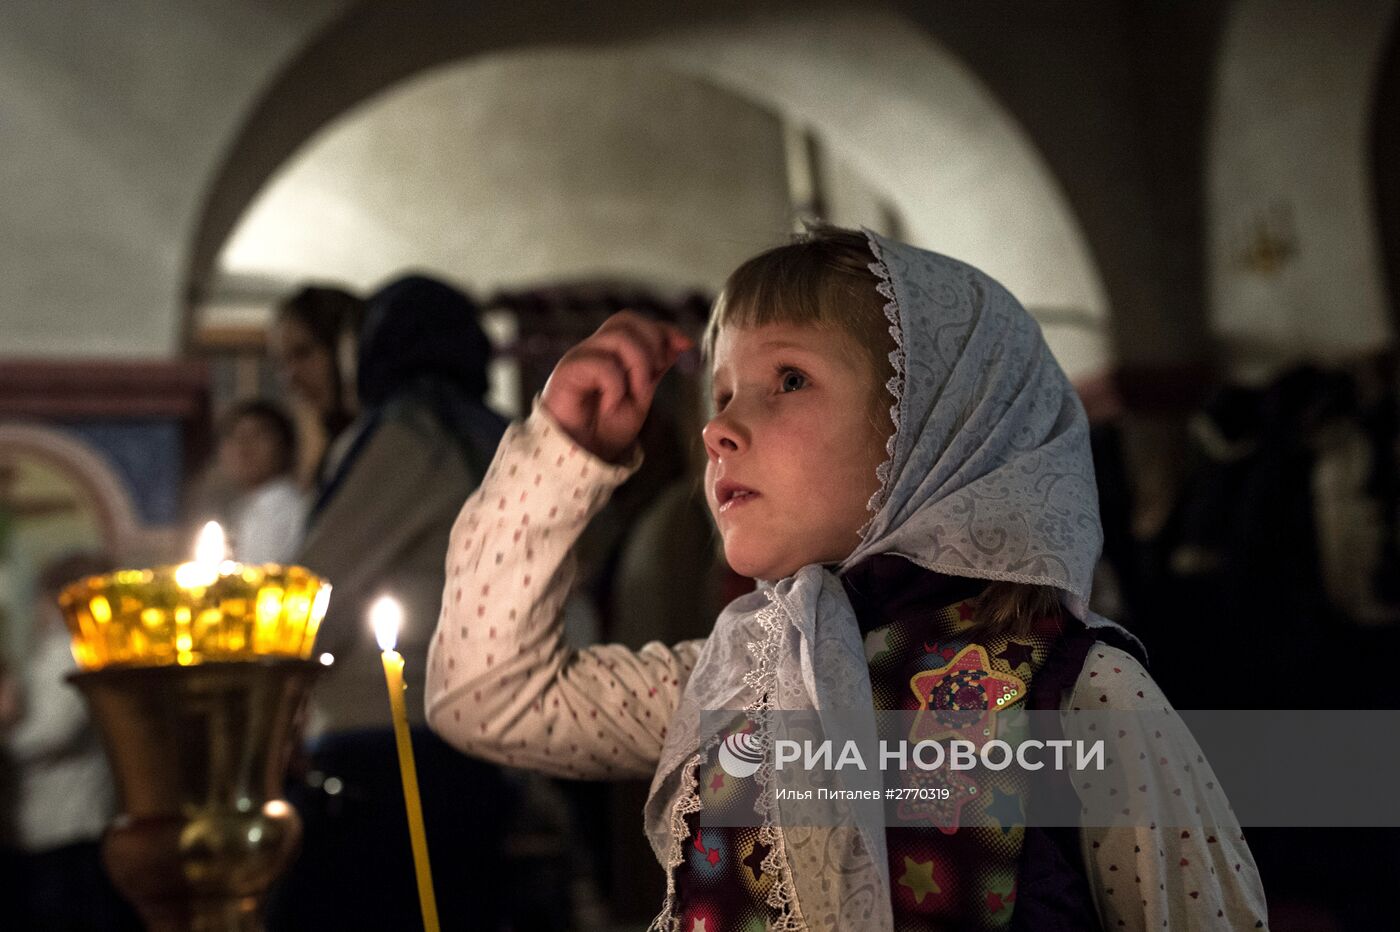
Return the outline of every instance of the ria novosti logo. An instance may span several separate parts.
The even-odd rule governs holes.
[[[764,756],[761,744],[756,736],[751,732],[735,732],[728,735],[720,746],[718,757],[721,768],[730,776],[742,779],[752,777],[760,767]]]

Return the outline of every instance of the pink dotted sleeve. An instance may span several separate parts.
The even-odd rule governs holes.
[[[1267,928],[1267,909],[1261,881],[1241,827],[1199,746],[1155,682],[1132,654],[1099,644],[1091,650],[1067,704],[1073,709],[1151,713],[1150,724],[1132,732],[1131,721],[1148,721],[1147,716],[1124,716],[1117,746],[1124,772],[1110,792],[1132,797],[1132,805],[1149,814],[1146,826],[1082,827],[1080,838],[1090,884],[1105,930],[1198,930]],[[1151,813],[1191,813],[1190,819],[1162,817],[1162,824],[1151,819]],[[1091,740],[1097,736],[1069,728],[1066,737]],[[1082,798],[1094,790],[1076,787]]]
[[[429,652],[426,709],[429,723],[444,739],[466,753],[509,765],[540,770],[557,776],[596,779],[648,777],[655,769],[671,716],[704,640],[693,640],[670,646],[655,641],[636,651],[614,644],[575,650],[564,643],[562,609],[575,575],[572,546],[590,518],[640,463],[639,451],[629,465],[613,466],[580,449],[538,406],[527,420],[510,425],[480,487],[465,504],[451,533],[442,608]]]

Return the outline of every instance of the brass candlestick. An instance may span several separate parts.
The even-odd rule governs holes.
[[[298,847],[301,820],[281,795],[284,775],[298,736],[298,723],[319,665],[308,660],[331,587],[301,567],[249,566],[215,559],[147,570],[126,570],[73,583],[60,597],[81,671],[71,677],[87,698],[115,774],[121,809],[103,841],[104,860],[115,885],[135,903],[149,929],[164,932],[226,932],[261,929],[262,899]]]

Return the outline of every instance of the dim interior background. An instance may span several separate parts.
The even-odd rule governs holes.
[[[33,608],[40,569],[72,550],[102,550],[124,565],[169,560],[186,551],[190,523],[223,494],[213,460],[216,418],[237,400],[262,396],[287,402],[300,428],[299,475],[305,480],[323,452],[316,419],[288,398],[267,352],[274,306],[304,282],[333,283],[363,295],[404,269],[430,272],[474,296],[494,345],[490,403],[519,416],[562,351],[619,307],[637,307],[697,330],[728,270],[810,218],[869,227],[976,263],[1008,286],[1036,316],[1093,420],[1106,537],[1097,604],[1145,638],[1156,676],[1179,707],[1392,707],[1383,669],[1344,689],[1316,664],[1325,655],[1385,665],[1400,642],[1400,424],[1395,346],[1400,258],[1400,40],[1392,0],[1123,0],[699,3],[220,2],[58,0],[0,7],[5,154],[0,167],[0,647],[13,668],[37,648]],[[694,369],[674,374],[647,437],[649,463],[587,539],[584,637],[640,641],[703,635],[706,613],[741,587],[713,558],[693,477],[704,387]],[[659,902],[659,876],[640,834],[640,787],[573,787],[572,824],[519,828],[511,856],[537,865],[579,928],[643,926]],[[1396,869],[1395,832],[1261,829],[1251,835],[1278,929],[1368,928],[1379,922]],[[646,584],[684,565],[707,596],[686,619],[652,605]],[[1212,652],[1240,674],[1219,677]]]

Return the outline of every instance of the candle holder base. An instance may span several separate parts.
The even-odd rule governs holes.
[[[106,668],[71,676],[88,701],[115,773],[122,812],[109,829],[103,844],[104,861],[116,887],[134,903],[148,928],[157,932],[253,932],[262,928],[262,901],[272,883],[289,863],[300,841],[301,825],[295,810],[281,797],[284,777],[299,731],[297,726],[320,664],[300,660],[266,658],[243,662],[222,662],[183,667]]]

